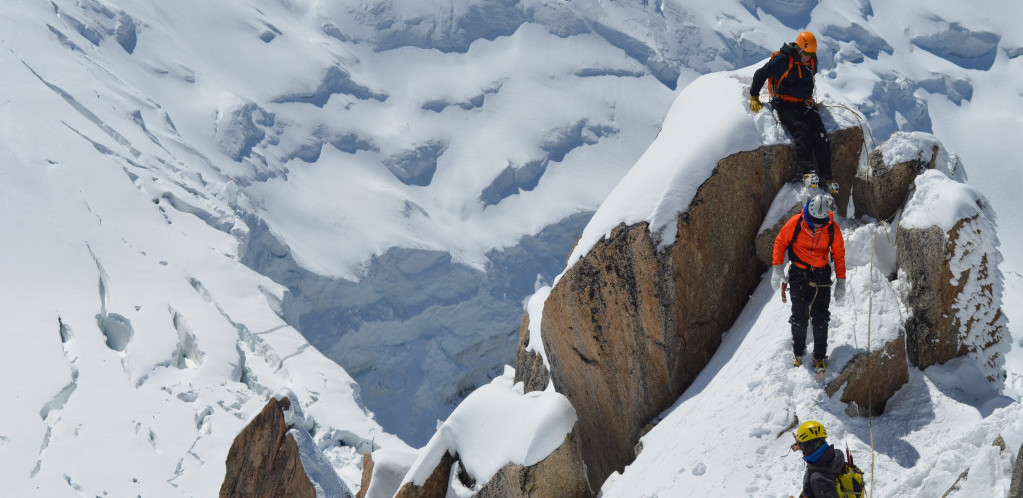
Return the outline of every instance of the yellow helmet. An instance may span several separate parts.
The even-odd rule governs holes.
[[[804,52],[811,53],[811,54],[816,52],[817,44],[815,37],[810,31],[804,31],[799,33],[796,39],[796,45]]]
[[[827,434],[823,425],[816,421],[807,421],[800,425],[797,431],[796,439],[801,443],[820,438],[826,438]]]

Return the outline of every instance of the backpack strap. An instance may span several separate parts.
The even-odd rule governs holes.
[[[802,102],[807,99],[801,99],[787,95],[776,94],[776,88],[788,75],[795,64],[794,57],[790,54],[785,54],[788,58],[788,66],[785,72],[778,78],[768,78],[768,89],[772,100],[776,98],[788,102]],[[816,58],[811,58],[810,60],[812,69],[816,67]],[[782,50],[777,50],[772,53],[772,58],[782,53]],[[801,72],[801,68],[796,69]]]
[[[768,89],[772,100],[776,98],[781,98],[785,101],[785,96],[776,95],[776,89],[780,82],[787,77],[794,63],[791,55],[785,54],[788,58],[788,66],[786,70],[782,75],[782,76],[776,79],[772,77],[768,79]],[[772,53],[772,59],[782,53],[781,50],[777,50]]]

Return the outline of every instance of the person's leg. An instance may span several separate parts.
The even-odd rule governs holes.
[[[830,317],[829,307],[830,307],[831,290],[827,282],[821,282],[822,286],[814,287],[814,296],[811,301],[809,309],[810,316],[812,323],[814,343],[814,359],[819,360],[827,357],[827,348],[828,332]],[[830,273],[830,267],[827,272]]]
[[[777,105],[775,109],[778,115],[779,121],[792,137],[794,142],[799,163],[804,169],[803,173],[809,173],[815,170],[813,162],[814,154],[812,130],[804,117],[806,106],[800,103],[785,103]]]
[[[805,354],[807,329],[809,320],[810,300],[809,291],[811,291],[804,271],[797,268],[793,265],[789,272],[789,283],[791,303],[791,314],[789,320],[793,342],[793,354],[799,359]]]
[[[829,183],[833,180],[833,173],[831,165],[831,161],[830,144],[826,129],[823,123],[818,111],[808,107],[805,116],[805,120],[813,146],[814,153],[817,163],[817,171],[822,181]]]

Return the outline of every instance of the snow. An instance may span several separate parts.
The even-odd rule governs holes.
[[[960,183],[949,181],[948,177],[937,170],[929,170],[918,176],[915,181],[916,192],[909,198],[899,223],[906,228],[926,228],[932,226],[937,226],[947,233],[958,221],[976,216],[981,212],[982,198],[976,190]]]
[[[543,345],[541,323],[544,303],[552,290],[552,286],[544,286],[532,295],[527,304],[526,311],[530,318],[528,326],[529,340],[526,350],[540,354],[545,368],[550,369],[550,365]]]
[[[896,336],[906,312],[900,303],[893,242],[897,225],[943,227],[985,210],[980,229],[997,236],[967,240],[1001,252],[999,294],[1011,341],[1002,345],[1007,375],[1000,395],[979,358],[965,358],[917,371],[877,418],[849,418],[837,397],[829,399],[807,371],[786,366],[788,308],[763,282],[703,373],[645,438],[637,461],[604,483],[602,496],[789,496],[796,488],[803,468],[785,433],[793,418],[820,420],[839,447],[849,446],[878,496],[941,497],[969,467],[969,478],[950,497],[1005,496],[1014,458],[989,446],[1000,435],[1011,453],[1023,443],[1023,333],[1023,223],[1017,215],[1023,175],[1014,161],[1023,118],[1023,31],[1016,28],[1023,6],[1004,2],[793,2],[732,0],[696,6],[675,2],[432,2],[273,1],[7,0],[0,21],[0,234],[2,388],[8,406],[0,415],[0,481],[9,496],[208,496],[218,493],[231,441],[273,395],[292,398],[294,432],[322,495],[359,490],[363,452],[374,452],[374,488],[393,491],[403,482],[420,482],[445,451],[457,451],[480,485],[504,464],[531,465],[562,443],[577,415],[554,389],[524,395],[506,372],[480,382],[486,357],[513,362],[516,321],[484,307],[476,322],[449,320],[437,302],[407,304],[396,292],[380,304],[371,264],[391,247],[437,250],[477,272],[490,269],[489,255],[570,216],[595,211],[568,262],[569,266],[619,223],[648,222],[662,245],[674,240],[675,219],[721,156],[790,140],[770,113],[751,114],[744,100],[749,79],[763,59],[806,26],[819,34],[819,95],[827,127],[865,126],[885,148],[886,165],[939,143],[938,170],[918,177],[910,206],[887,226],[839,216],[847,247],[850,283],[846,302],[834,308],[830,344],[834,368]],[[375,333],[348,359],[380,382],[364,384],[311,344],[288,318],[293,291],[259,269],[367,283],[351,306],[381,311],[364,319]],[[542,353],[541,307],[554,282],[532,273],[536,294],[505,296],[530,312],[530,350]],[[417,449],[380,424],[397,412],[437,431]],[[406,361],[387,347],[427,351],[438,368]],[[419,321],[434,324],[423,342],[414,332],[376,333]],[[279,245],[249,245],[258,218]],[[474,335],[479,323],[490,319],[505,341]],[[789,188],[778,197],[772,218],[801,193]],[[402,288],[414,296],[448,283]],[[456,370],[475,361],[475,375]],[[271,263],[252,269],[256,256]]]
[[[514,370],[508,367],[502,376],[495,378],[490,384],[480,387],[467,397],[438,429],[427,445],[421,449],[419,458],[414,462],[404,480],[422,486],[446,453],[459,456],[465,468],[481,485],[486,483],[505,465],[514,464],[526,467],[536,464],[561,445],[577,420],[575,412],[567,398],[553,390],[523,393],[523,383],[514,384]]]
[[[933,135],[921,132],[895,132],[876,149],[881,153],[883,161],[882,166],[890,169],[896,165],[911,161],[918,161],[928,164],[933,160],[935,169],[960,182],[966,182],[968,179],[957,156],[949,154],[938,139]],[[863,174],[870,174],[868,170]]]

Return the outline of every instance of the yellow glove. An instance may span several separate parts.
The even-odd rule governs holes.
[[[758,96],[750,96],[750,110],[755,113],[758,113],[763,107],[760,101]]]

